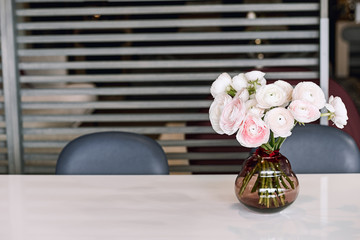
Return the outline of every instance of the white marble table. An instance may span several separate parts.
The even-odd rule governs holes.
[[[0,176],[0,240],[23,240],[27,239],[42,240],[55,240],[59,239],[74,240],[95,240],[115,239],[120,240],[143,239],[166,240],[189,239],[223,240],[244,239],[360,239],[360,193],[358,189],[360,182],[360,174],[333,174],[329,175],[298,175],[301,187],[298,199],[289,207],[278,213],[262,214],[249,210],[239,203],[234,194],[235,175],[219,175],[121,176],[30,176],[20,175]]]

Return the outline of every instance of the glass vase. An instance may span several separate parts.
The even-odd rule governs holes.
[[[239,201],[252,210],[263,212],[275,212],[280,211],[295,201],[299,192],[299,183],[295,174],[292,170],[289,160],[278,151],[268,152],[260,146],[249,158],[245,160],[242,170],[238,175],[235,182],[235,192]]]

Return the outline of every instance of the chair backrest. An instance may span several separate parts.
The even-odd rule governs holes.
[[[281,148],[280,152],[289,159],[289,160],[295,173],[356,173],[360,172],[360,152],[355,142],[352,137],[343,131],[332,127],[314,124],[307,124],[309,125],[295,127],[292,134],[284,143]]]
[[[126,132],[117,132],[98,132],[81,136],[68,143],[61,152],[58,159],[56,167],[56,174],[70,174],[83,175],[87,174],[91,175],[130,174],[138,175],[147,174],[168,174],[169,172],[166,155],[160,145],[154,140],[146,136],[134,133]]]

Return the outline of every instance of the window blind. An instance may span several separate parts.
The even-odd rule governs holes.
[[[128,131],[147,135],[157,140],[164,147],[169,160],[171,173],[219,173],[238,172],[244,159],[248,156],[250,150],[241,147],[234,137],[220,136],[213,131],[208,121],[208,109],[212,101],[209,91],[211,84],[221,72],[227,72],[232,75],[256,69],[267,73],[266,77],[269,81],[280,79],[296,82],[319,79],[319,32],[320,4],[316,1],[302,1],[287,3],[273,3],[269,0],[254,4],[249,1],[221,1],[217,0],[201,1],[117,1],[16,0],[14,13],[19,77],[19,91],[22,122],[21,126],[23,157],[23,173],[32,174],[54,173],[57,156],[67,142],[80,135],[100,131]],[[6,165],[6,157],[0,161]]]

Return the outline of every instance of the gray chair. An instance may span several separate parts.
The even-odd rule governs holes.
[[[280,150],[281,153],[288,158],[295,173],[360,173],[360,152],[353,138],[342,130],[332,127],[315,124],[306,124],[308,125],[295,127],[291,136],[286,139]]]
[[[112,175],[116,174],[137,175],[160,174],[169,174],[167,158],[162,148],[155,140],[140,134],[125,132],[96,132],[98,133],[87,134],[77,138],[68,143],[61,152],[58,158],[56,168],[56,174],[69,175]]]

